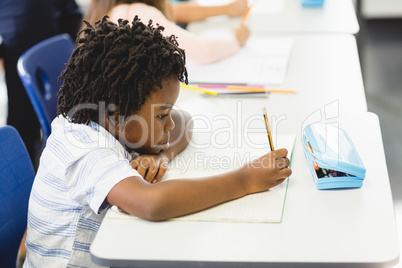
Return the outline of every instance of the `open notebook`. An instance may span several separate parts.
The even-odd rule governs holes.
[[[278,85],[283,83],[286,76],[288,63],[290,58],[294,40],[287,37],[251,37],[247,42],[245,46],[236,54],[212,64],[200,64],[190,60],[187,61],[188,78],[190,84],[201,84],[205,83],[220,84],[224,83],[239,84],[245,83],[250,85]]]
[[[286,0],[248,0],[248,5],[252,5],[253,3],[253,8],[251,9],[250,14],[258,14],[265,15],[279,13],[283,11],[286,3]],[[206,6],[213,5],[222,5],[227,4],[234,1],[230,0],[197,0],[197,4]]]
[[[218,148],[212,144],[215,142],[223,146],[217,139],[210,143],[212,146],[206,146],[207,140],[211,141],[210,135],[204,135],[197,133],[199,135],[194,135],[192,141],[189,146],[172,161],[164,180],[169,180],[177,178],[194,178],[203,177],[224,172],[230,170],[238,168],[249,161],[269,151],[266,133],[254,133],[251,139],[256,139],[264,141],[267,145],[266,147],[260,145],[258,146],[251,141],[242,140],[241,148]],[[203,211],[180,217],[172,220],[189,221],[216,221],[249,222],[280,223],[282,219],[289,179],[286,179],[283,183],[265,192],[250,195],[218,205]],[[295,135],[278,135],[274,140],[275,148],[286,148],[289,152],[288,156],[290,160],[295,139]],[[108,215],[113,218],[138,219],[134,216],[128,215],[113,206]]]

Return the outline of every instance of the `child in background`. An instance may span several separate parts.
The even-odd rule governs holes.
[[[247,10],[247,0],[236,0],[228,5],[220,6],[200,6],[188,3],[183,3],[171,4],[169,0],[92,0],[85,19],[92,24],[96,21],[100,19],[105,15],[109,15],[111,20],[116,22],[120,18],[131,20],[137,15],[144,21],[152,20],[153,22],[164,26],[166,35],[176,35],[181,46],[186,52],[188,58],[197,62],[206,64],[218,61],[237,53],[246,42],[250,34],[249,30],[245,25],[241,24],[232,32],[224,33],[220,36],[216,37],[203,37],[192,33],[180,27],[177,23],[187,23],[192,21],[205,19],[206,17],[220,15],[240,16]]]
[[[242,16],[245,12],[247,8],[247,0],[234,0],[234,1],[224,5],[208,6],[202,6],[198,5],[192,1],[180,2],[172,3],[171,5],[167,4],[168,8],[170,5],[171,15],[171,20],[176,23],[181,23],[186,24],[191,22],[200,21],[210,17],[216,16],[225,15],[232,17],[238,16]]]
[[[118,25],[105,18],[93,27],[89,24],[60,77],[64,82],[60,89],[58,103],[58,116],[52,123],[52,132],[45,147],[31,193],[28,212],[27,255],[24,267],[92,267],[89,249],[108,207],[115,205],[128,213],[146,220],[159,221],[199,211],[217,204],[253,193],[267,190],[279,184],[291,174],[286,149],[281,149],[267,154],[237,170],[216,176],[190,180],[180,179],[159,182],[166,171],[166,163],[188,145],[190,137],[190,116],[173,108],[180,92],[180,82],[187,82],[184,51],[178,47],[175,36],[162,36],[163,26],[144,25],[136,16],[130,26],[127,20],[119,20]]]

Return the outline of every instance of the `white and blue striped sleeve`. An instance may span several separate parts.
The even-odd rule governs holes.
[[[77,161],[68,171],[66,175],[66,181],[69,192],[72,198],[83,205],[88,204],[95,213],[100,213],[107,205],[105,199],[112,188],[118,183],[126,178],[134,176],[141,177],[141,175],[134,169],[131,166],[128,159],[114,150],[109,148],[99,148],[87,154]]]

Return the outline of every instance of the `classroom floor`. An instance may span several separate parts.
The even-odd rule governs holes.
[[[401,252],[401,259],[398,265],[394,267],[402,268],[402,166],[400,162],[402,159],[402,144],[401,140],[402,134],[402,34],[402,19],[376,20],[373,19],[359,22],[361,29],[357,37],[367,100],[368,106],[368,110],[379,115],[385,152],[388,168],[399,232],[399,237]]]
[[[402,52],[402,19],[391,19],[387,20],[369,20],[360,22],[361,29],[357,37],[364,81],[368,105],[368,110],[375,113],[379,116],[382,132],[385,151],[395,207],[396,217],[399,229],[399,240],[402,245],[402,179],[400,174],[402,174],[402,166],[399,161],[402,159],[402,144],[401,140],[402,134]],[[0,126],[5,124],[7,97],[4,83],[2,70],[0,68]],[[402,259],[401,262],[395,267],[402,268]]]

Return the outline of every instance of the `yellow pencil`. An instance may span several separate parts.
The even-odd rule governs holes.
[[[265,121],[265,123],[267,131],[268,138],[271,151],[274,151],[273,141],[272,140],[272,136],[270,130],[268,118],[266,110],[266,107],[264,106],[263,105],[262,110]]]
[[[227,86],[227,89],[234,90],[240,90],[256,92],[265,92],[282,93],[295,93],[295,91],[294,90],[276,89],[268,89],[256,87],[245,87]]]
[[[182,88],[198,91],[211,95],[216,95],[214,96],[218,95],[218,93],[214,91],[205,89],[203,88],[198,87],[190,86],[184,84],[180,84],[181,89]]]
[[[269,92],[269,90],[264,88],[253,87],[239,86],[241,87],[237,86],[227,86],[226,88],[229,90],[234,90],[254,92]]]
[[[278,89],[267,89],[271,92],[276,93],[287,93],[294,94],[295,92],[294,90],[290,90]]]

